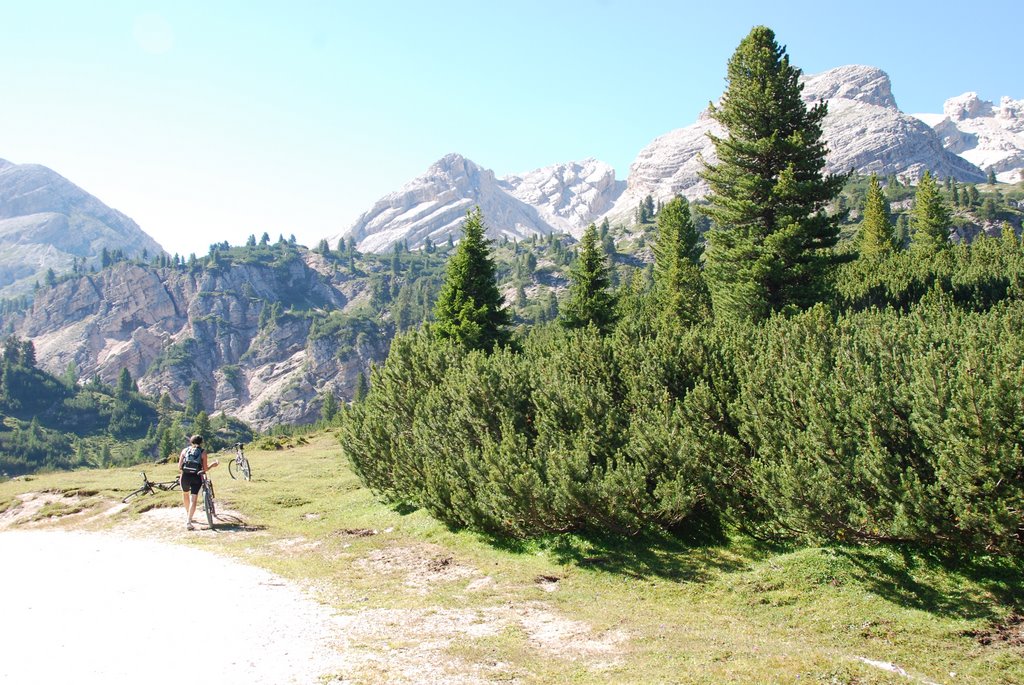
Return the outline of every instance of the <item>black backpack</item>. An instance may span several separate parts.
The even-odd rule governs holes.
[[[196,474],[202,471],[202,448],[197,445],[192,445],[185,450],[182,465],[182,469],[183,473],[192,474]]]

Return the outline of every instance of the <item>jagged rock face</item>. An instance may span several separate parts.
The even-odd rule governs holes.
[[[918,119],[899,111],[892,93],[889,77],[878,68],[851,64],[804,78],[803,99],[810,107],[822,100],[827,101],[828,113],[823,123],[823,137],[827,142],[826,173],[840,173],[853,169],[861,173],[894,174],[915,181],[927,169],[943,177],[950,176],[966,181],[984,181],[984,175],[978,168],[945,149],[935,132]],[[707,186],[698,178],[702,159],[710,163],[715,161],[714,149],[706,133],[723,136],[725,131],[704,112],[696,123],[659,137],[640,153],[631,166],[627,190],[615,208],[619,216],[631,210],[648,194],[665,201],[678,193],[695,200],[707,193]]]
[[[980,99],[977,93],[969,92],[944,102],[943,115],[916,115],[927,123],[931,124],[940,138],[945,149],[971,162],[986,172],[990,170],[996,173],[997,179],[1004,182],[1015,182],[1024,180],[1024,100],[1014,100],[1004,96],[998,106]]]
[[[670,132],[654,140],[638,154],[631,166],[626,190],[620,197],[608,214],[613,220],[630,219],[638,204],[648,195],[664,201],[680,194],[691,200],[707,195],[709,188],[699,175],[705,163],[713,163],[718,160],[707,134],[724,135],[724,130],[705,110],[694,124]]]
[[[559,231],[580,237],[587,226],[609,211],[618,197],[625,188],[625,181],[616,181],[614,168],[603,162],[590,158],[582,161],[559,164],[541,168],[519,176],[508,176],[500,182],[515,197],[537,210],[546,223]]]
[[[57,274],[70,271],[74,259],[95,264],[104,248],[123,251],[126,256],[137,256],[145,250],[151,255],[161,254],[162,248],[125,215],[111,208],[55,172],[41,165],[16,165],[0,159],[0,296],[9,297],[29,292],[36,281],[42,281],[46,270],[52,268]]]
[[[489,237],[522,237],[537,233],[546,234],[552,231],[536,210],[510,194],[499,183],[493,173],[456,154],[449,154],[431,166],[426,173],[408,183],[399,190],[382,198],[367,212],[360,216],[351,228],[328,240],[333,246],[340,237],[354,236],[360,251],[379,252],[386,251],[399,241],[407,240],[410,248],[422,245],[428,238],[436,243],[459,238],[467,212],[475,206],[480,206],[487,224]]]
[[[829,112],[823,123],[823,135],[829,146],[826,170],[832,173],[854,170],[866,174],[874,173],[883,176],[894,174],[906,180],[916,181],[927,171],[941,178],[952,177],[964,182],[982,182],[985,175],[974,165],[943,148],[940,138],[923,121],[895,110],[837,98],[829,102]]]
[[[461,227],[467,212],[476,206],[480,207],[491,238],[509,237],[518,239],[537,234],[546,235],[556,230],[578,235],[607,210],[625,185],[614,179],[614,170],[608,165],[592,159],[542,168],[522,175],[497,179],[492,171],[483,168],[457,154],[450,154],[431,166],[426,173],[380,200],[347,230],[327,240],[333,246],[339,238],[353,236],[360,251],[382,252],[391,248],[396,242],[406,240],[411,249],[422,245],[428,238],[436,243],[461,237]]]
[[[260,326],[260,314],[269,302],[289,302],[301,295],[305,309],[342,310],[357,293],[348,277],[334,274],[319,255],[301,250],[302,257],[280,267],[245,264],[194,273],[175,269],[154,269],[126,263],[40,291],[31,310],[8,321],[16,335],[32,339],[40,366],[53,374],[62,374],[72,362],[81,378],[99,377],[107,383],[115,382],[122,368],[128,369],[144,393],[157,397],[166,390],[177,402],[184,402],[191,382],[198,379],[207,411],[227,411],[261,429],[281,423],[308,423],[319,417],[322,392],[329,389],[337,398],[350,398],[358,373],[386,356],[386,344],[365,340],[343,359],[336,354],[338,346],[330,337],[310,338],[310,318],[283,313],[273,324]]]
[[[846,65],[818,74],[806,76],[802,80],[804,87],[802,95],[805,102],[812,104],[822,100],[843,99],[889,109],[899,109],[892,93],[890,79],[884,71],[874,67],[862,65]]]

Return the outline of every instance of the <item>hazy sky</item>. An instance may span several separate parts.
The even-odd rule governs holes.
[[[877,65],[890,74],[897,103],[907,112],[940,112],[945,99],[973,89],[986,99],[1024,98],[1024,43],[1020,42],[1024,3],[1014,0],[969,4],[874,2],[746,2],[683,3],[605,0],[492,2],[283,1],[67,2],[5,0],[0,11],[0,159],[47,165],[135,220],[169,252],[204,254],[212,242],[242,243],[249,234],[292,235],[308,246],[343,229],[380,197],[418,175],[447,152],[458,152],[501,175],[593,156],[612,164],[623,179],[634,156],[656,136],[688,124],[723,91],[726,60],[753,25],[767,24],[787,48],[793,63],[809,74],[850,63]]]

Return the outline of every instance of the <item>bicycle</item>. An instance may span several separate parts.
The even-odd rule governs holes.
[[[249,462],[244,453],[244,448],[243,443],[239,442],[234,444],[235,452],[235,456],[234,460],[228,463],[229,476],[233,479],[237,479],[239,475],[247,481],[251,481],[251,467]]]
[[[214,519],[216,516],[214,498],[214,490],[212,482],[207,474],[202,474],[202,480],[203,506],[206,517],[211,530],[213,529]]]
[[[142,472],[143,483],[141,487],[123,498],[122,503],[126,503],[132,498],[144,494],[155,494],[156,490],[168,491],[176,488],[180,486],[179,478],[175,478],[173,481],[163,482],[155,482],[149,481],[145,472]]]

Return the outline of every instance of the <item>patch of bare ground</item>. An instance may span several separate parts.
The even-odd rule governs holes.
[[[345,529],[340,529],[334,532],[334,535],[340,537],[368,537],[379,534],[376,529],[356,528],[347,528]]]
[[[141,512],[137,517],[127,518],[118,521],[114,531],[134,538],[151,539],[174,542],[197,536],[210,536],[229,531],[235,534],[253,533],[259,528],[247,524],[239,512],[226,509],[218,511],[212,530],[201,509],[197,509],[194,519],[194,530],[186,530],[184,508],[179,504],[175,506],[155,506]]]
[[[302,537],[294,537],[276,540],[270,545],[280,552],[291,554],[299,554],[315,550],[321,546],[320,541],[312,540]]]
[[[353,682],[417,683],[421,682],[458,683],[492,682],[495,678],[512,682],[517,678],[508,665],[498,662],[466,663],[446,653],[455,644],[465,640],[495,636],[509,629],[522,631],[528,644],[548,656],[585,664],[588,669],[598,671],[621,665],[622,644],[628,639],[625,631],[615,630],[596,633],[585,623],[564,618],[540,603],[511,604],[477,609],[373,609],[352,613],[340,619],[347,637],[346,653]]]
[[[97,501],[76,491],[62,492],[42,491],[44,492],[30,492],[17,495],[17,502],[0,513],[0,531],[17,527],[29,528],[45,526],[70,516],[80,516],[88,512],[97,505]]]
[[[975,638],[982,646],[1001,645],[1024,649],[1024,614],[1014,613],[1003,621],[994,623],[986,628],[967,632],[966,635]]]
[[[479,571],[471,567],[460,564],[441,546],[424,544],[409,546],[392,546],[373,551],[366,557],[355,562],[356,566],[370,572],[387,575],[404,575],[404,585],[422,594],[427,594],[434,585],[462,580],[480,575]]]
[[[538,587],[546,592],[554,592],[558,590],[559,586],[560,577],[549,575],[540,575],[535,578],[535,582],[538,586]]]

